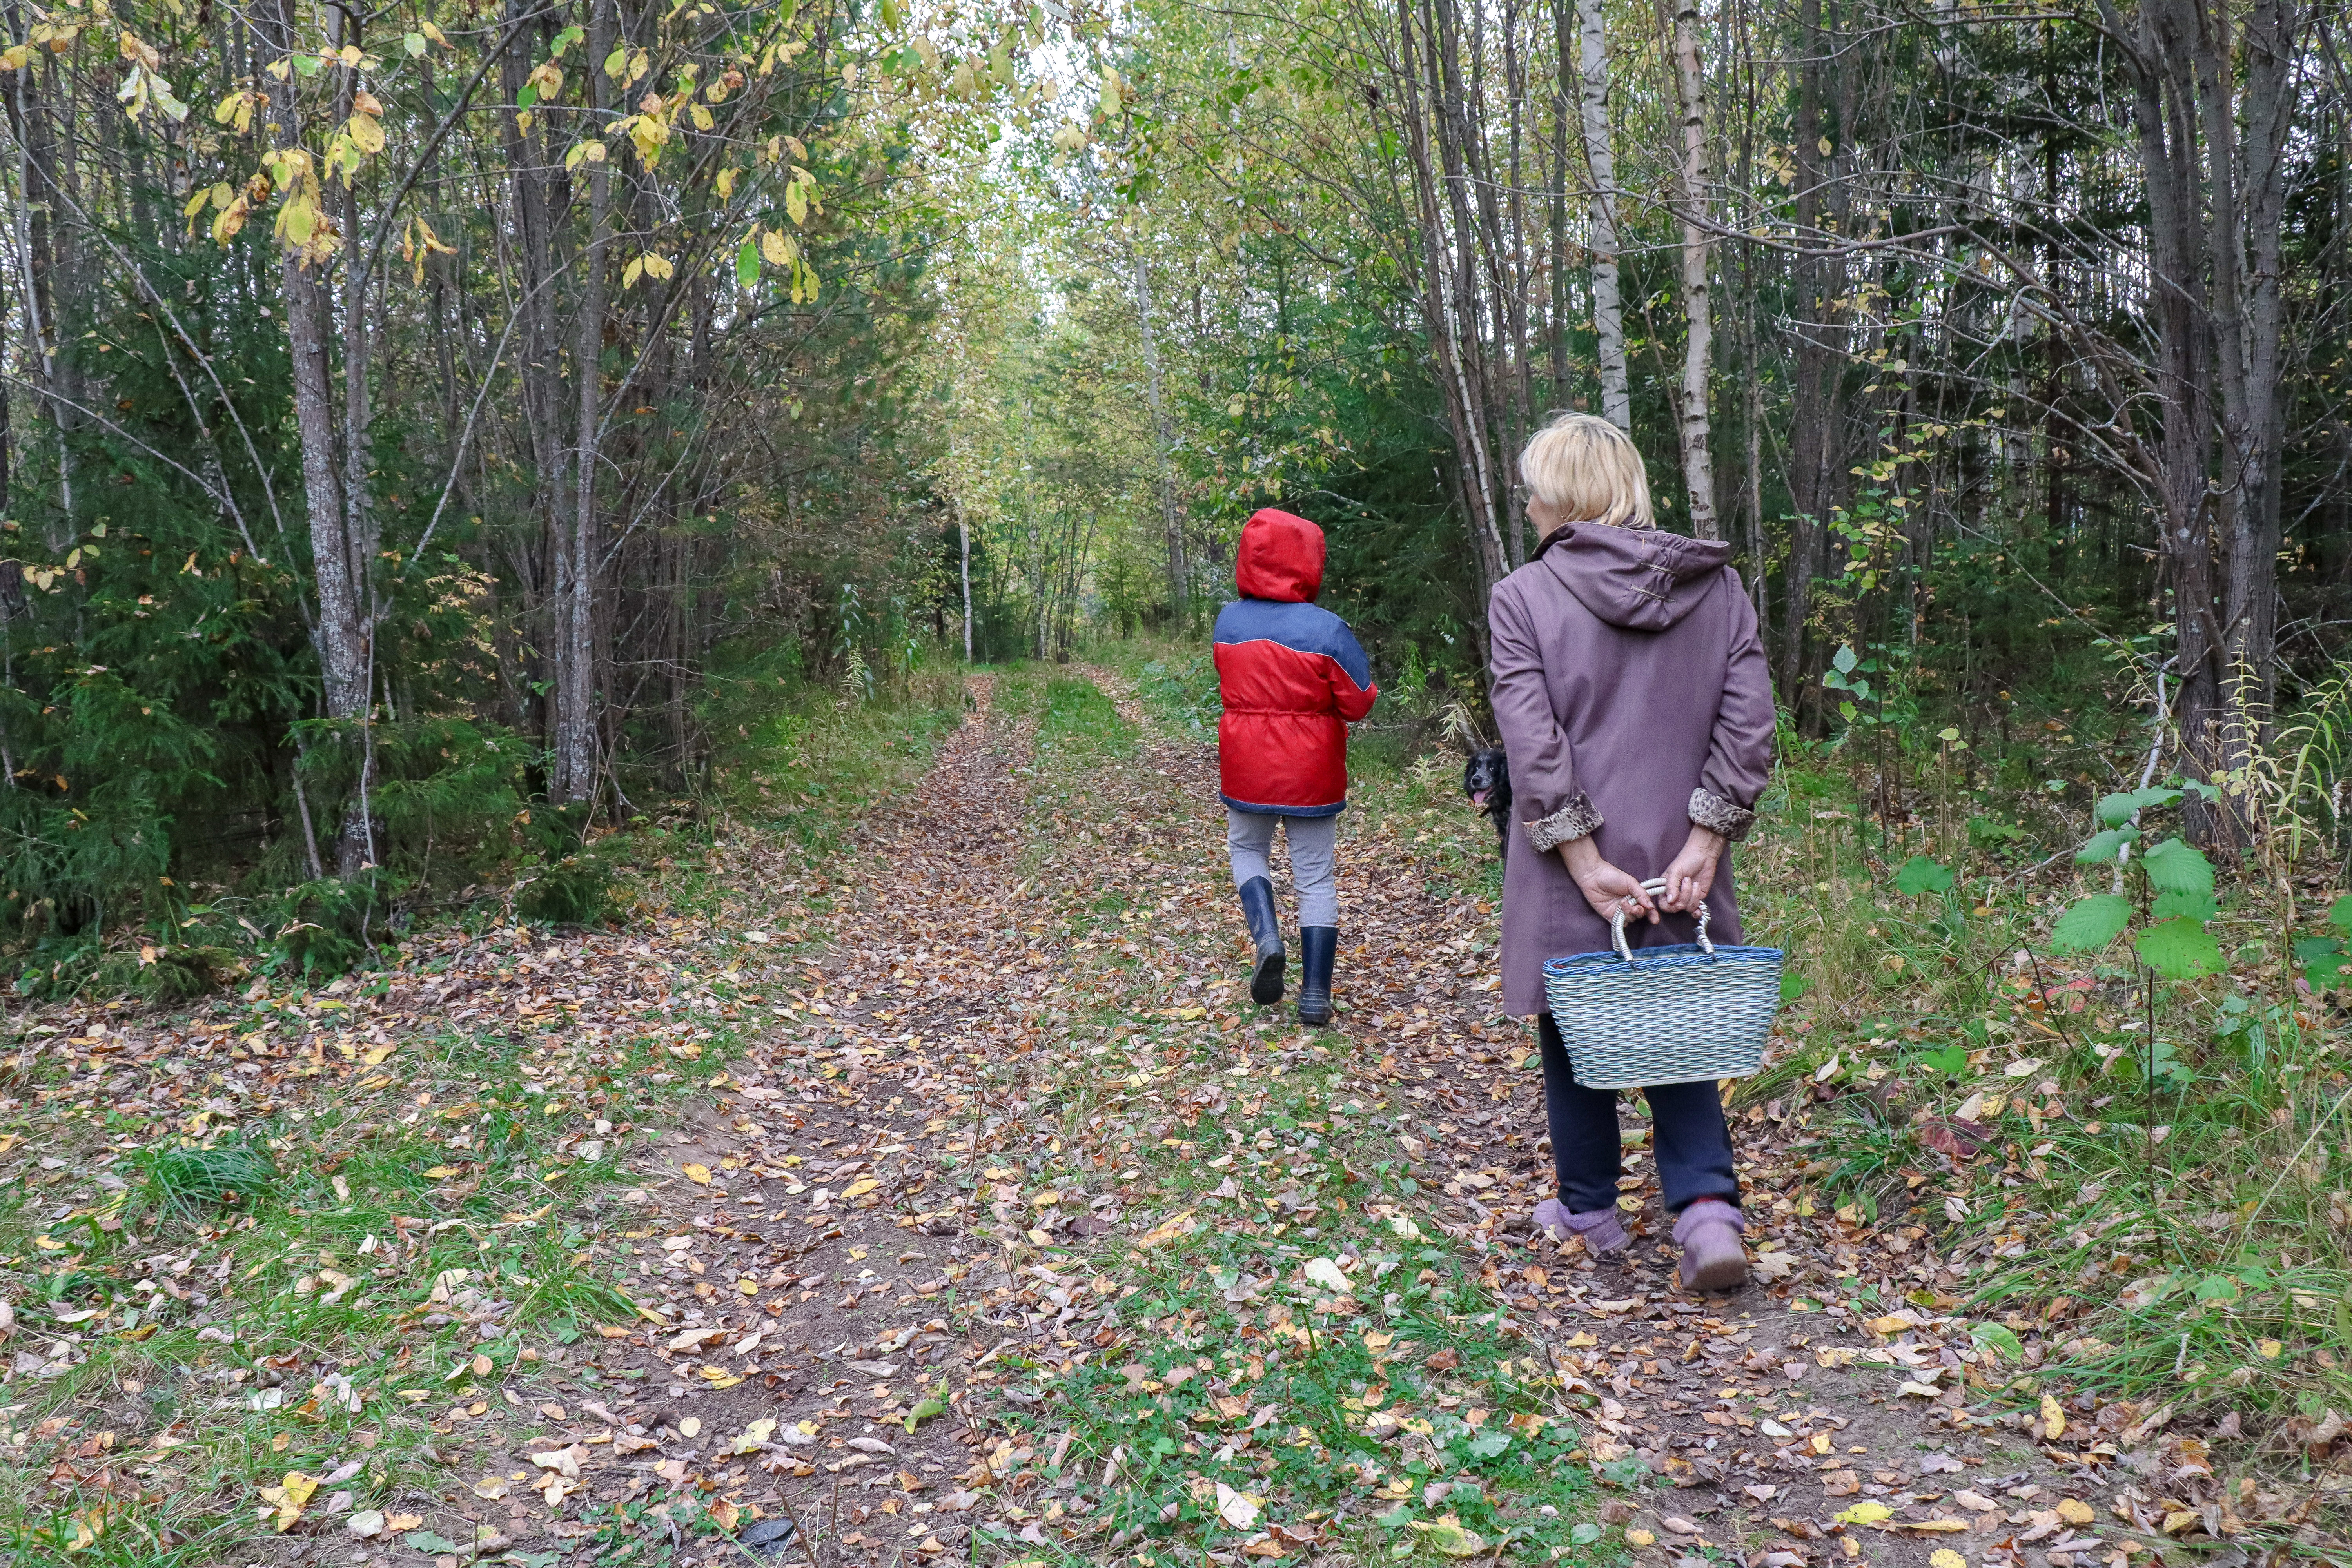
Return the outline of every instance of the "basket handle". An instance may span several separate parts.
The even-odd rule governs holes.
[[[1622,899],[1612,919],[1613,944],[1622,960],[1630,965],[1634,961],[1625,936],[1625,915]],[[1709,912],[1703,900],[1697,911],[1696,944],[1711,957],[1716,949],[1708,935]],[[1641,884],[1643,891],[1654,899],[1662,897],[1666,889],[1665,879],[1660,878],[1645,880]]]

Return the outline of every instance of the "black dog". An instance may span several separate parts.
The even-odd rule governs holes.
[[[1498,853],[1507,857],[1513,794],[1507,770],[1507,753],[1501,747],[1479,749],[1471,754],[1464,770],[1463,787],[1471,803],[1491,819],[1498,836]]]

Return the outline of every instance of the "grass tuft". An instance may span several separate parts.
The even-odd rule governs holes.
[[[242,1142],[224,1142],[209,1146],[176,1143],[148,1150],[137,1158],[143,1177],[139,1197],[146,1210],[175,1220],[194,1219],[210,1207],[231,1203],[248,1205],[275,1187],[278,1174],[267,1152]]]

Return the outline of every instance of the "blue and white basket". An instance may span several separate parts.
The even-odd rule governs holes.
[[[1780,1001],[1783,949],[1714,944],[1707,937],[1708,911],[1700,905],[1696,942],[1630,949],[1622,909],[1612,919],[1613,949],[1552,959],[1544,965],[1545,991],[1579,1085],[1612,1089],[1748,1077],[1759,1070],[1764,1046]],[[1653,900],[1664,894],[1665,882],[1657,879],[1642,884]]]

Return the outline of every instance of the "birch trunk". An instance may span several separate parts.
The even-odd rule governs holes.
[[[1710,244],[1706,226],[1708,174],[1704,83],[1696,0],[1680,0],[1673,23],[1673,49],[1678,89],[1682,153],[1678,178],[1681,216],[1681,296],[1687,327],[1678,425],[1681,454],[1694,536],[1712,540],[1719,535],[1711,459],[1709,410],[1713,329],[1709,277]]]
[[[1576,0],[1580,42],[1580,110],[1585,155],[1591,189],[1588,248],[1591,256],[1594,323],[1603,416],[1622,430],[1632,431],[1622,309],[1620,297],[1614,163],[1608,112],[1610,82],[1605,21],[1601,0]]]

